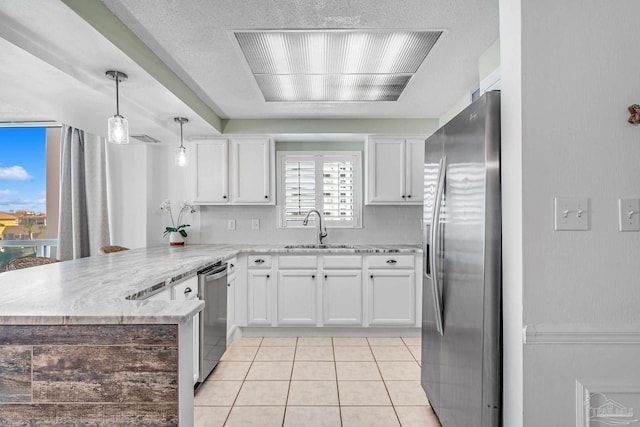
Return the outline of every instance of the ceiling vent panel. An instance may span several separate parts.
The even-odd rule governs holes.
[[[396,101],[412,76],[418,69],[441,35],[442,31],[350,31],[340,30],[318,31],[291,30],[287,31],[258,31],[236,32],[235,36],[267,102],[307,102]]]

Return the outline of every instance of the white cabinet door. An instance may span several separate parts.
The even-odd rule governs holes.
[[[235,139],[231,140],[232,154],[232,160],[231,167],[233,203],[238,204],[273,204],[274,198],[274,171],[275,157],[272,140],[268,138],[257,138],[253,139]]]
[[[323,325],[362,325],[362,274],[361,270],[325,270],[323,277]]]
[[[249,326],[271,326],[272,322],[271,305],[272,291],[270,286],[272,279],[270,270],[255,270],[248,272],[247,278],[248,316],[247,322]]]
[[[191,156],[192,183],[193,195],[192,201],[195,203],[208,204],[224,204],[229,203],[228,178],[228,142],[225,138],[218,140],[205,140],[194,143],[190,146]]]
[[[405,162],[406,166],[405,177],[405,199],[407,203],[422,205],[424,197],[424,161],[425,139],[407,139],[405,147]]]
[[[178,301],[189,300],[196,300],[198,295],[199,286],[197,275],[175,285],[172,290],[173,294],[173,299]],[[197,382],[199,375],[200,327],[200,312],[193,317],[193,384]]]
[[[367,189],[367,203],[398,203],[403,201],[405,168],[404,139],[390,138],[385,139],[370,139],[367,144],[367,171],[366,175]]]
[[[318,279],[316,270],[286,270],[278,272],[278,325],[316,325],[317,318],[316,313],[317,289],[317,283]]]
[[[404,271],[396,270],[379,270],[370,272],[368,283],[369,309],[369,325],[413,325],[415,322],[415,270],[408,270]]]
[[[233,332],[237,329],[235,308],[236,300],[236,291],[237,285],[236,274],[236,270],[238,263],[236,257],[227,262],[228,268],[227,285],[227,337],[229,338]]]

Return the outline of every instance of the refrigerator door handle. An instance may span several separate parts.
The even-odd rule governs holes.
[[[440,228],[439,224],[442,198],[444,191],[444,185],[446,176],[447,160],[445,155],[440,160],[436,190],[435,200],[430,230],[430,246],[429,251],[430,265],[434,307],[437,331],[441,336],[444,335],[443,326],[443,308],[440,290],[438,272],[436,262],[438,251],[437,245],[440,239],[439,232]]]

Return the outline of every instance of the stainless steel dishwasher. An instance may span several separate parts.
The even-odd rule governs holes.
[[[205,302],[205,306],[200,315],[200,339],[199,354],[200,372],[196,388],[203,382],[212,371],[226,349],[227,319],[227,263],[220,262],[198,272],[199,298]]]

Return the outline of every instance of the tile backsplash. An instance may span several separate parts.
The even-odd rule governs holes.
[[[311,225],[304,228],[277,228],[278,218],[276,206],[200,206],[193,219],[193,227],[190,240],[195,243],[224,243],[245,244],[262,243],[267,244],[316,243],[316,227]],[[349,243],[354,244],[387,243],[417,244],[421,242],[421,230],[422,208],[418,206],[363,206],[363,228],[329,228],[325,243]],[[228,220],[236,220],[236,230],[228,230]],[[259,220],[259,230],[252,230],[252,222],[255,218]]]

